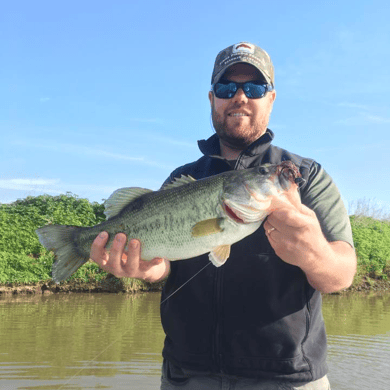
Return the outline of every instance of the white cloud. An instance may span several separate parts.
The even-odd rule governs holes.
[[[5,203],[14,201],[16,199],[14,196],[10,196],[8,192],[20,194],[16,198],[24,198],[27,196],[37,196],[41,194],[48,194],[53,195],[64,194],[68,192],[79,195],[81,197],[98,194],[106,198],[118,188],[112,186],[89,184],[72,184],[61,182],[61,179],[39,179],[13,178],[11,179],[0,179],[0,203]]]
[[[152,135],[149,137],[155,141],[163,142],[170,145],[180,146],[185,147],[198,149],[196,142],[189,142],[171,138],[167,137],[164,137],[156,135]]]
[[[42,97],[38,100],[43,103],[44,103],[52,99],[49,97]]]
[[[376,115],[372,115],[368,114],[366,116],[367,120],[371,122],[371,123],[382,124],[389,124],[390,122],[390,118],[386,118],[381,116]]]
[[[336,124],[340,124],[350,126],[355,126],[371,124],[389,124],[390,122],[390,118],[387,118],[382,116],[369,114],[370,113],[358,113],[360,114],[354,116],[339,120],[334,122]]]
[[[162,119],[158,118],[129,118],[127,119],[134,122],[147,123],[163,123]]]
[[[378,115],[371,113],[378,109],[374,106],[370,106],[362,104],[347,102],[344,101],[337,104],[338,107],[342,107],[351,108],[353,112],[353,110],[357,111],[357,115],[353,116],[339,120],[335,122],[336,124],[351,125],[355,125],[355,126],[367,124],[390,124],[390,118],[384,116]]]
[[[370,110],[370,107],[365,105],[358,104],[346,102],[342,102],[338,104],[339,107],[343,107],[354,108],[364,110]]]
[[[48,194],[54,196],[61,194],[71,193],[76,195],[81,198],[85,198],[96,201],[101,202],[102,199],[107,199],[118,187],[115,186],[90,184],[86,183],[80,184],[75,184],[62,182],[60,179],[38,179],[15,178],[11,179],[0,179],[0,203],[9,203],[13,202],[17,199],[22,199],[28,196],[38,196],[44,194]],[[139,181],[138,185],[155,190],[159,189],[161,185],[161,181],[150,180],[146,178]]]
[[[81,155],[87,155],[102,158],[106,158],[125,161],[136,162],[141,164],[160,168],[166,170],[172,170],[176,167],[159,162],[151,160],[142,156],[140,157],[135,157],[125,154],[111,152],[98,147],[85,146],[77,144],[64,143],[60,143],[53,141],[42,140],[38,142],[35,140],[24,139],[11,142],[15,145],[26,146],[30,148],[41,148],[48,149],[52,151],[58,151],[62,153],[75,153]]]
[[[13,179],[0,179],[0,189],[19,190],[27,191],[31,190],[35,190],[58,184],[61,181],[58,179],[24,179],[17,178]]]
[[[380,151],[390,151],[390,147],[385,143],[362,144],[356,144],[350,143],[352,144],[347,145],[331,147],[322,147],[311,150],[316,153],[325,153],[344,152],[348,151],[353,152],[364,152],[369,150],[377,152]]]

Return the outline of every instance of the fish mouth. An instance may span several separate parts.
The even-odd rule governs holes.
[[[232,219],[238,223],[243,224],[245,223],[243,219],[239,217],[227,203],[226,201],[224,202],[223,203],[223,208],[228,216]]]
[[[270,200],[260,200],[258,203],[257,199],[254,199],[254,206],[246,204],[242,204],[226,199],[222,205],[224,210],[229,217],[236,222],[240,224],[248,224],[257,222],[264,217],[264,210],[268,208],[271,202]]]

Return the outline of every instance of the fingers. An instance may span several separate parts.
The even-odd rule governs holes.
[[[141,259],[141,245],[139,241],[135,239],[130,240],[126,252],[125,247],[127,239],[126,235],[122,233],[118,233],[114,239],[108,255],[105,246],[108,240],[108,235],[105,231],[98,235],[92,244],[90,257],[94,261],[104,270],[118,277],[128,277],[144,279],[156,271],[150,271],[152,267],[160,265],[164,262],[164,258],[155,258],[150,261],[145,261]]]
[[[286,198],[290,203],[292,205],[298,210],[301,210],[301,206],[302,206],[300,195],[298,190],[296,189],[298,188],[293,188],[285,194]]]
[[[164,260],[163,258],[155,258],[153,259],[149,262],[152,266],[161,264]]]
[[[272,226],[279,230],[282,230],[287,227],[291,228],[292,227],[297,228],[304,227],[308,223],[307,216],[297,210],[293,208],[282,208],[274,211],[268,216],[267,221],[272,224]]]
[[[266,236],[270,242],[271,243],[275,240],[275,236],[279,236],[280,234],[276,227],[271,224],[267,219],[264,224],[263,226],[265,231]]]
[[[127,254],[127,260],[124,266],[125,272],[132,275],[134,277],[144,278],[147,271],[154,266],[161,264],[164,260],[161,258],[155,258],[149,261],[145,261],[141,259],[141,246],[139,240],[132,239],[129,243]]]
[[[110,251],[108,255],[105,245],[107,244],[109,236],[107,232],[103,231],[96,237],[92,245],[90,254],[90,258],[98,264],[102,269],[119,277],[121,274],[121,260],[124,252],[124,248],[126,243],[126,235],[122,233],[117,234],[114,239]]]
[[[263,226],[266,233],[269,234],[276,229],[267,219],[266,221],[265,221]]]
[[[137,277],[139,266],[141,259],[141,252],[140,243],[139,241],[135,239],[131,239],[129,242],[128,248],[126,253],[127,257],[126,261],[123,261],[123,267],[125,268],[125,272],[131,274],[133,278],[134,277]]]
[[[128,258],[128,261],[133,262],[139,262],[141,253],[140,247],[140,243],[139,241],[135,239],[131,239],[129,242],[127,254]]]
[[[280,236],[280,234],[275,228],[271,228],[265,231],[266,236],[268,239],[271,245],[272,247],[273,245],[273,244],[276,240],[276,236]]]
[[[272,212],[267,218],[263,226],[267,237],[271,244],[275,242],[285,242],[289,239],[295,242],[299,241],[303,237],[307,236],[308,232],[318,232],[314,234],[320,234],[321,228],[317,218],[315,212],[303,204],[300,211],[290,208],[279,209]]]
[[[112,244],[108,258],[103,264],[105,270],[115,275],[120,275],[121,267],[122,267],[121,263],[127,238],[125,234],[119,232],[115,237]]]
[[[305,205],[303,203],[301,206],[301,212],[306,215],[311,216],[316,216],[315,212],[311,209]]]
[[[108,233],[106,232],[101,232],[94,240],[92,245],[90,254],[90,258],[94,261],[100,266],[101,266],[105,265],[103,263],[107,262],[108,258],[108,255],[105,249],[105,246],[108,240]]]

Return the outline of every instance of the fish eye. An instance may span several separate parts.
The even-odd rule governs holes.
[[[269,172],[267,168],[263,167],[260,167],[259,169],[259,173],[263,175],[267,174]]]

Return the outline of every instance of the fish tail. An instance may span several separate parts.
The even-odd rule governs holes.
[[[74,238],[77,236],[77,231],[83,229],[82,227],[62,225],[47,225],[36,230],[40,243],[47,249],[54,252],[56,260],[52,268],[52,278],[57,284],[61,281],[66,279],[72,275],[76,270],[89,260],[89,255],[85,256],[78,248]]]

